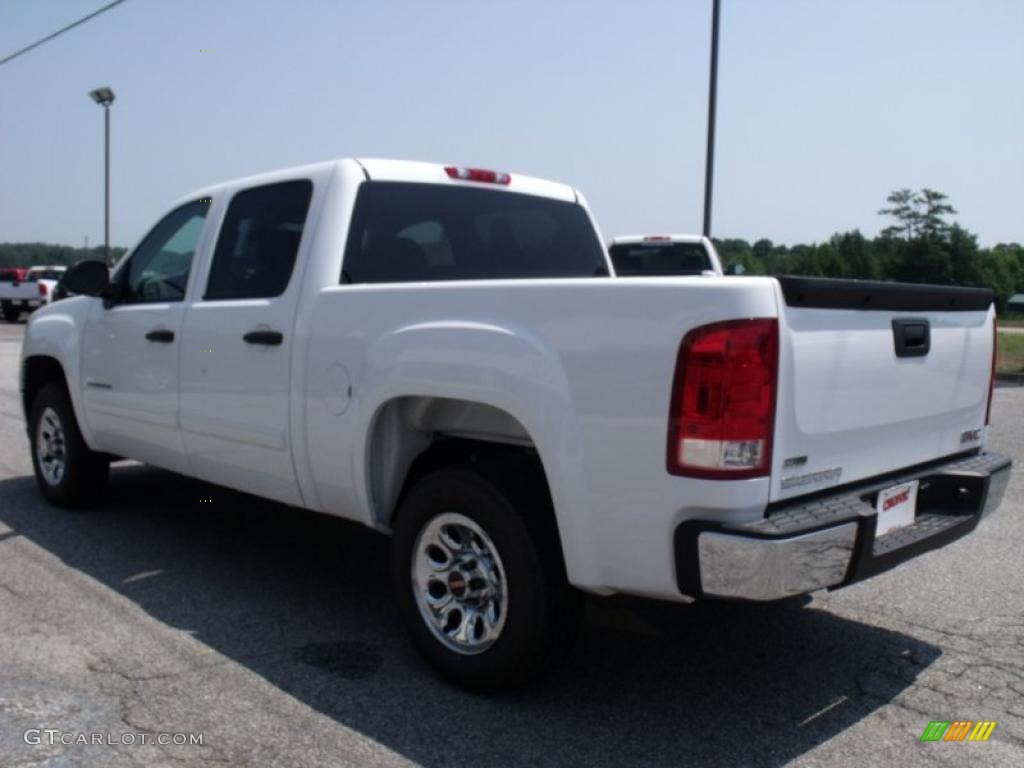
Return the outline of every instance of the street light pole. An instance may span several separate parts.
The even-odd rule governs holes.
[[[104,232],[105,244],[105,259],[109,265],[110,257],[110,111],[109,104],[104,106],[105,124],[105,228]]]
[[[717,95],[717,74],[720,7],[720,0],[713,0],[711,41],[707,139],[706,150],[704,203],[703,225],[702,234],[706,237],[710,237],[711,231],[712,198],[713,186],[714,154]]]
[[[104,184],[105,212],[104,238],[105,242],[105,258],[108,264],[110,260],[110,106],[113,102],[115,97],[113,91],[106,86],[93,91],[89,94],[96,103],[104,107],[105,137],[105,180]]]

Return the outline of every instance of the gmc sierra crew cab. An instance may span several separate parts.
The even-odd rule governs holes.
[[[773,600],[856,582],[968,533],[1001,502],[1011,461],[985,451],[992,386],[995,310],[988,290],[793,278],[695,276],[618,279],[583,196],[571,186],[483,169],[395,161],[345,159],[217,184],[187,195],[109,272],[99,261],[76,264],[64,281],[76,297],[39,309],[26,328],[20,382],[34,469],[41,493],[56,506],[81,506],[100,498],[112,459],[129,458],[298,507],[343,516],[392,535],[392,575],[399,608],[416,648],[440,673],[466,686],[494,691],[537,675],[567,651],[580,618],[582,593],[624,593],[678,601],[697,599]]]

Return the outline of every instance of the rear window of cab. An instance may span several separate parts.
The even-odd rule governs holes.
[[[602,245],[585,209],[577,203],[506,191],[423,183],[369,181],[360,185],[345,251],[341,283],[378,283],[423,281],[592,277],[609,275]]]

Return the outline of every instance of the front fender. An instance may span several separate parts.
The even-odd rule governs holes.
[[[84,416],[84,404],[82,399],[80,381],[80,356],[82,332],[86,322],[91,303],[99,300],[87,297],[74,297],[43,307],[31,315],[26,328],[21,354],[22,382],[24,387],[24,369],[29,358],[42,357],[53,359],[61,366],[79,428],[87,444],[93,446],[93,436],[87,420]],[[26,412],[26,424],[29,416]],[[31,405],[26,403],[26,409]]]

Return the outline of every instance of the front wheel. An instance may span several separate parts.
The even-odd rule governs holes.
[[[58,507],[80,507],[96,502],[101,496],[106,485],[109,472],[109,462],[104,455],[91,450],[82,438],[68,394],[62,384],[52,383],[45,386],[34,399],[30,416],[30,436],[33,467],[37,483],[44,497]]]
[[[508,492],[494,474],[467,466],[441,469],[420,480],[405,496],[398,511],[393,544],[392,573],[401,615],[417,649],[443,676],[465,687],[483,692],[513,688],[546,671],[565,654],[574,638],[581,618],[582,596],[567,584],[546,492],[527,496]]]

